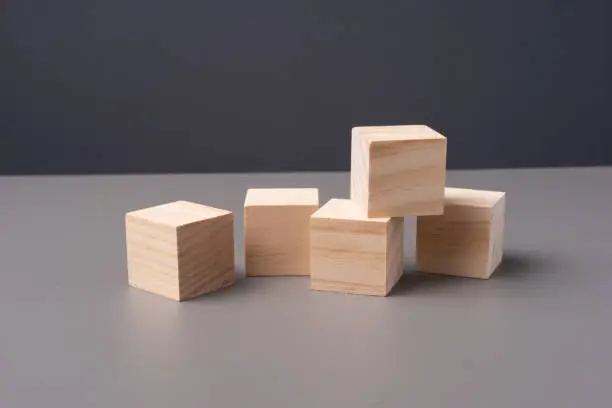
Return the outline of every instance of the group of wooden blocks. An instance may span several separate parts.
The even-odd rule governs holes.
[[[318,189],[311,188],[248,189],[244,204],[245,276],[310,276],[310,287],[315,290],[382,296],[388,295],[403,273],[404,253],[404,216],[417,216],[416,262],[418,271],[441,274],[488,279],[502,260],[506,193],[446,187],[446,138],[425,125],[405,126],[355,127],[352,132],[350,199],[332,199],[320,207]],[[234,215],[229,211],[189,202],[179,201],[127,213],[125,218],[129,285],[179,301],[191,298],[229,286],[235,282],[234,237]]]

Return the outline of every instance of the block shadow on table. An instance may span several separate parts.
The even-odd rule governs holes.
[[[493,282],[512,282],[541,280],[543,275],[554,273],[556,261],[553,257],[538,252],[516,251],[507,251],[500,265],[488,281]],[[478,279],[424,273],[418,271],[415,265],[407,265],[404,270],[404,275],[391,292],[390,296],[398,296],[411,295],[417,293],[442,292],[460,287],[466,287],[484,282]]]
[[[558,261],[555,257],[537,252],[517,251],[507,251],[501,264],[489,280],[484,280],[423,273],[418,272],[415,265],[409,264],[405,266],[403,276],[390,293],[391,297],[412,296],[419,294],[427,295],[429,294],[450,292],[462,288],[468,288],[476,285],[502,283],[528,283],[539,280],[555,271],[555,266]],[[233,286],[187,301],[188,302],[202,302],[237,299],[242,300],[254,297],[270,295],[284,291],[309,290],[309,280],[305,277],[257,277],[245,278],[243,268],[237,267],[237,280]]]
[[[278,297],[278,296],[290,298],[298,292],[302,293],[309,291],[309,280],[307,276],[266,276],[246,277],[244,271],[241,267],[237,267],[237,277],[235,283],[227,288],[186,301],[190,302],[231,301],[244,301],[248,302],[263,297]]]

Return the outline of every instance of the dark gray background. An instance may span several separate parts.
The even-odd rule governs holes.
[[[608,117],[612,109],[612,6],[610,0],[503,0],[344,1],[248,0],[205,1],[107,0],[3,0],[0,4],[0,173],[197,172],[332,170],[349,169],[349,132],[353,125],[427,123],[449,137],[448,164],[450,168],[502,167],[612,164],[612,125]]]

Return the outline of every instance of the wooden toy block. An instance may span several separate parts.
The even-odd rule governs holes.
[[[229,211],[183,201],[169,203],[126,213],[126,230],[128,279],[131,286],[178,301],[189,299],[230,285],[235,282],[233,223],[233,214]]]
[[[279,188],[275,189],[248,189],[244,205],[245,257],[245,272],[247,276],[290,276],[309,275],[309,224],[310,216],[319,208],[318,189],[314,188]]]
[[[384,126],[354,127],[352,132],[351,173],[351,199],[355,201],[369,217],[386,217],[428,215],[435,215],[443,213],[443,200],[446,177],[446,138],[425,125],[409,125],[407,126]]]
[[[443,215],[417,217],[417,263],[419,271],[439,274],[488,279],[500,263],[502,259],[504,239],[505,193],[499,192],[453,188],[445,188],[445,209]]]
[[[403,242],[404,218],[367,218],[356,204],[350,200],[340,199],[332,199],[312,215],[310,223],[311,227],[311,289],[318,290],[368,295],[387,296],[403,273]]]

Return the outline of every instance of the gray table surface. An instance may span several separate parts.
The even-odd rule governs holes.
[[[237,273],[243,277],[242,204],[247,187],[319,186],[322,200],[348,195],[348,173],[46,177],[0,177],[0,407],[311,407],[600,407],[612,404],[612,168],[449,171],[448,185],[508,191],[505,261],[489,281],[433,276],[413,273],[414,219],[406,218],[406,273],[390,297],[380,298],[309,291],[309,278],[240,278],[234,287],[184,303],[177,303],[127,287],[123,214],[131,210],[182,198],[235,211]]]

